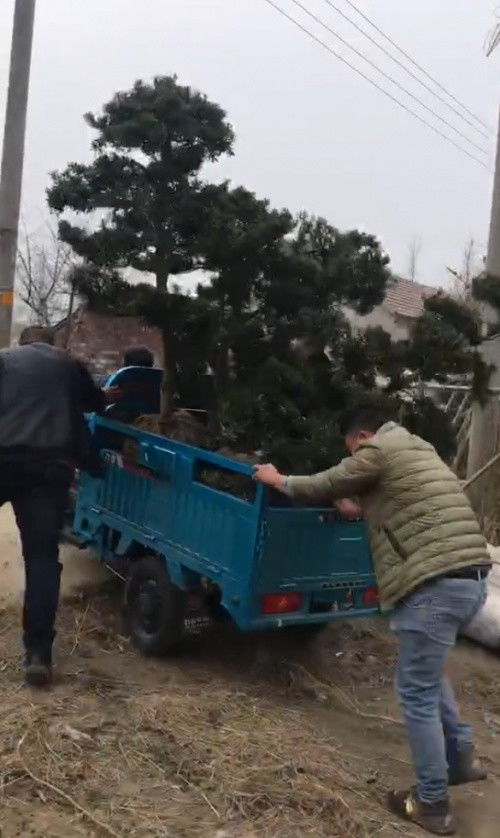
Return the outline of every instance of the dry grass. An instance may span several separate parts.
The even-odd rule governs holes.
[[[49,694],[35,694],[20,685],[19,658],[15,653],[12,615],[5,613],[0,621],[6,643],[0,683],[0,792],[2,796],[1,836],[30,833],[18,823],[21,811],[34,835],[97,836],[214,836],[230,838],[306,835],[352,838],[394,833],[382,832],[384,816],[377,802],[377,788],[339,746],[308,721],[299,704],[290,697],[310,690],[309,672],[291,668],[263,688],[247,688],[197,666],[195,678],[180,662],[168,666],[138,658],[125,641],[111,631],[99,609],[88,602],[65,607],[63,648],[66,663],[60,684]],[[315,688],[323,690],[328,686],[312,678]],[[62,818],[63,832],[57,832],[57,818]]]

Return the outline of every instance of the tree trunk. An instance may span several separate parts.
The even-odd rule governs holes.
[[[161,272],[156,275],[156,286],[158,290],[164,293],[168,293],[168,282],[169,274]]]
[[[220,415],[221,405],[228,389],[229,371],[228,357],[229,353],[228,345],[226,340],[222,340],[218,348],[216,354],[214,368],[213,393],[213,400],[210,421],[210,430],[216,437],[220,436],[221,429],[220,420]]]
[[[169,420],[174,410],[175,404],[175,394],[177,373],[177,369],[175,359],[175,352],[172,340],[169,332],[162,330],[163,362],[163,366],[164,372],[161,391],[160,423],[164,423]]]
[[[213,388],[211,409],[209,415],[209,430],[214,438],[219,438],[221,434],[221,426],[220,419],[221,405],[227,392],[229,380],[229,352],[230,340],[226,320],[226,296],[222,295],[218,300],[219,318],[218,330],[219,334],[219,339],[216,343],[213,364]]]
[[[74,284],[72,284],[69,299],[68,309],[66,317],[67,319],[67,326],[66,333],[63,346],[66,350],[69,347],[73,325],[73,320],[74,306],[76,293]]]
[[[163,357],[163,367],[164,373],[161,388],[160,415],[160,427],[168,422],[174,410],[174,404],[177,372],[175,354],[173,343],[170,333],[164,329],[161,334],[162,339]],[[156,288],[164,294],[168,294],[168,285],[169,273],[168,268],[162,267],[156,274]]]

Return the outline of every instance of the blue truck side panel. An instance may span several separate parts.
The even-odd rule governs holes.
[[[74,525],[75,533],[98,552],[102,560],[129,556],[133,553],[151,551],[165,560],[172,581],[185,590],[196,588],[202,578],[218,585],[222,594],[222,604],[242,629],[249,630],[295,623],[324,622],[349,611],[353,615],[377,612],[377,607],[363,604],[362,591],[375,585],[364,523],[332,520],[331,511],[272,507],[265,489],[251,483],[252,469],[245,464],[101,417],[92,417],[91,429],[105,463],[105,476],[98,480],[82,473],[78,492]],[[242,476],[248,480],[249,494],[247,500],[205,484],[200,477],[205,467]],[[276,615],[262,614],[262,596],[296,591],[303,595],[300,609],[290,614]],[[133,440],[136,447],[134,462],[123,457],[121,452],[125,439]]]

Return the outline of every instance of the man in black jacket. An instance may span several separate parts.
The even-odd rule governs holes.
[[[86,367],[63,350],[54,347],[52,331],[39,327],[30,327],[21,334],[20,346],[0,351],[0,505],[11,502],[21,537],[26,579],[23,615],[24,644],[26,651],[26,681],[32,685],[43,686],[50,682],[52,671],[52,648],[60,585],[59,539],[75,464],[90,467],[90,444],[84,416],[85,412],[101,412],[104,408],[104,394],[94,383]]]

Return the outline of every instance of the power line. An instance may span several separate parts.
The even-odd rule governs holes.
[[[497,23],[493,29],[488,34],[485,40],[484,46],[486,57],[489,57],[498,46],[500,42],[500,23]]]
[[[395,56],[341,9],[330,0],[324,0],[324,2],[348,22],[369,41],[374,45],[414,80],[430,93],[434,97],[448,108],[477,132],[486,139],[489,139],[491,132],[485,132],[456,108],[415,73],[402,61]]]
[[[344,1],[355,11],[376,31],[414,66],[418,69],[442,91],[464,110],[467,114],[473,118],[491,134],[491,128],[439,82],[420,64],[379,27],[351,0]]]
[[[300,0],[291,0],[292,3],[300,9],[330,34],[336,38],[345,46],[364,61],[405,94],[460,137],[470,144],[474,148],[481,153],[487,155],[487,151],[450,122],[439,114],[405,87],[396,79],[382,69],[362,52],[353,46],[320,18],[306,7]]]
[[[309,30],[274,2],[274,0],[264,0],[280,14],[296,26],[314,41],[325,49],[349,68],[388,98],[412,116],[439,136],[487,170],[489,170],[488,166],[479,158],[456,142],[451,138],[442,132],[398,99],[358,68],[352,64],[316,35]]]

